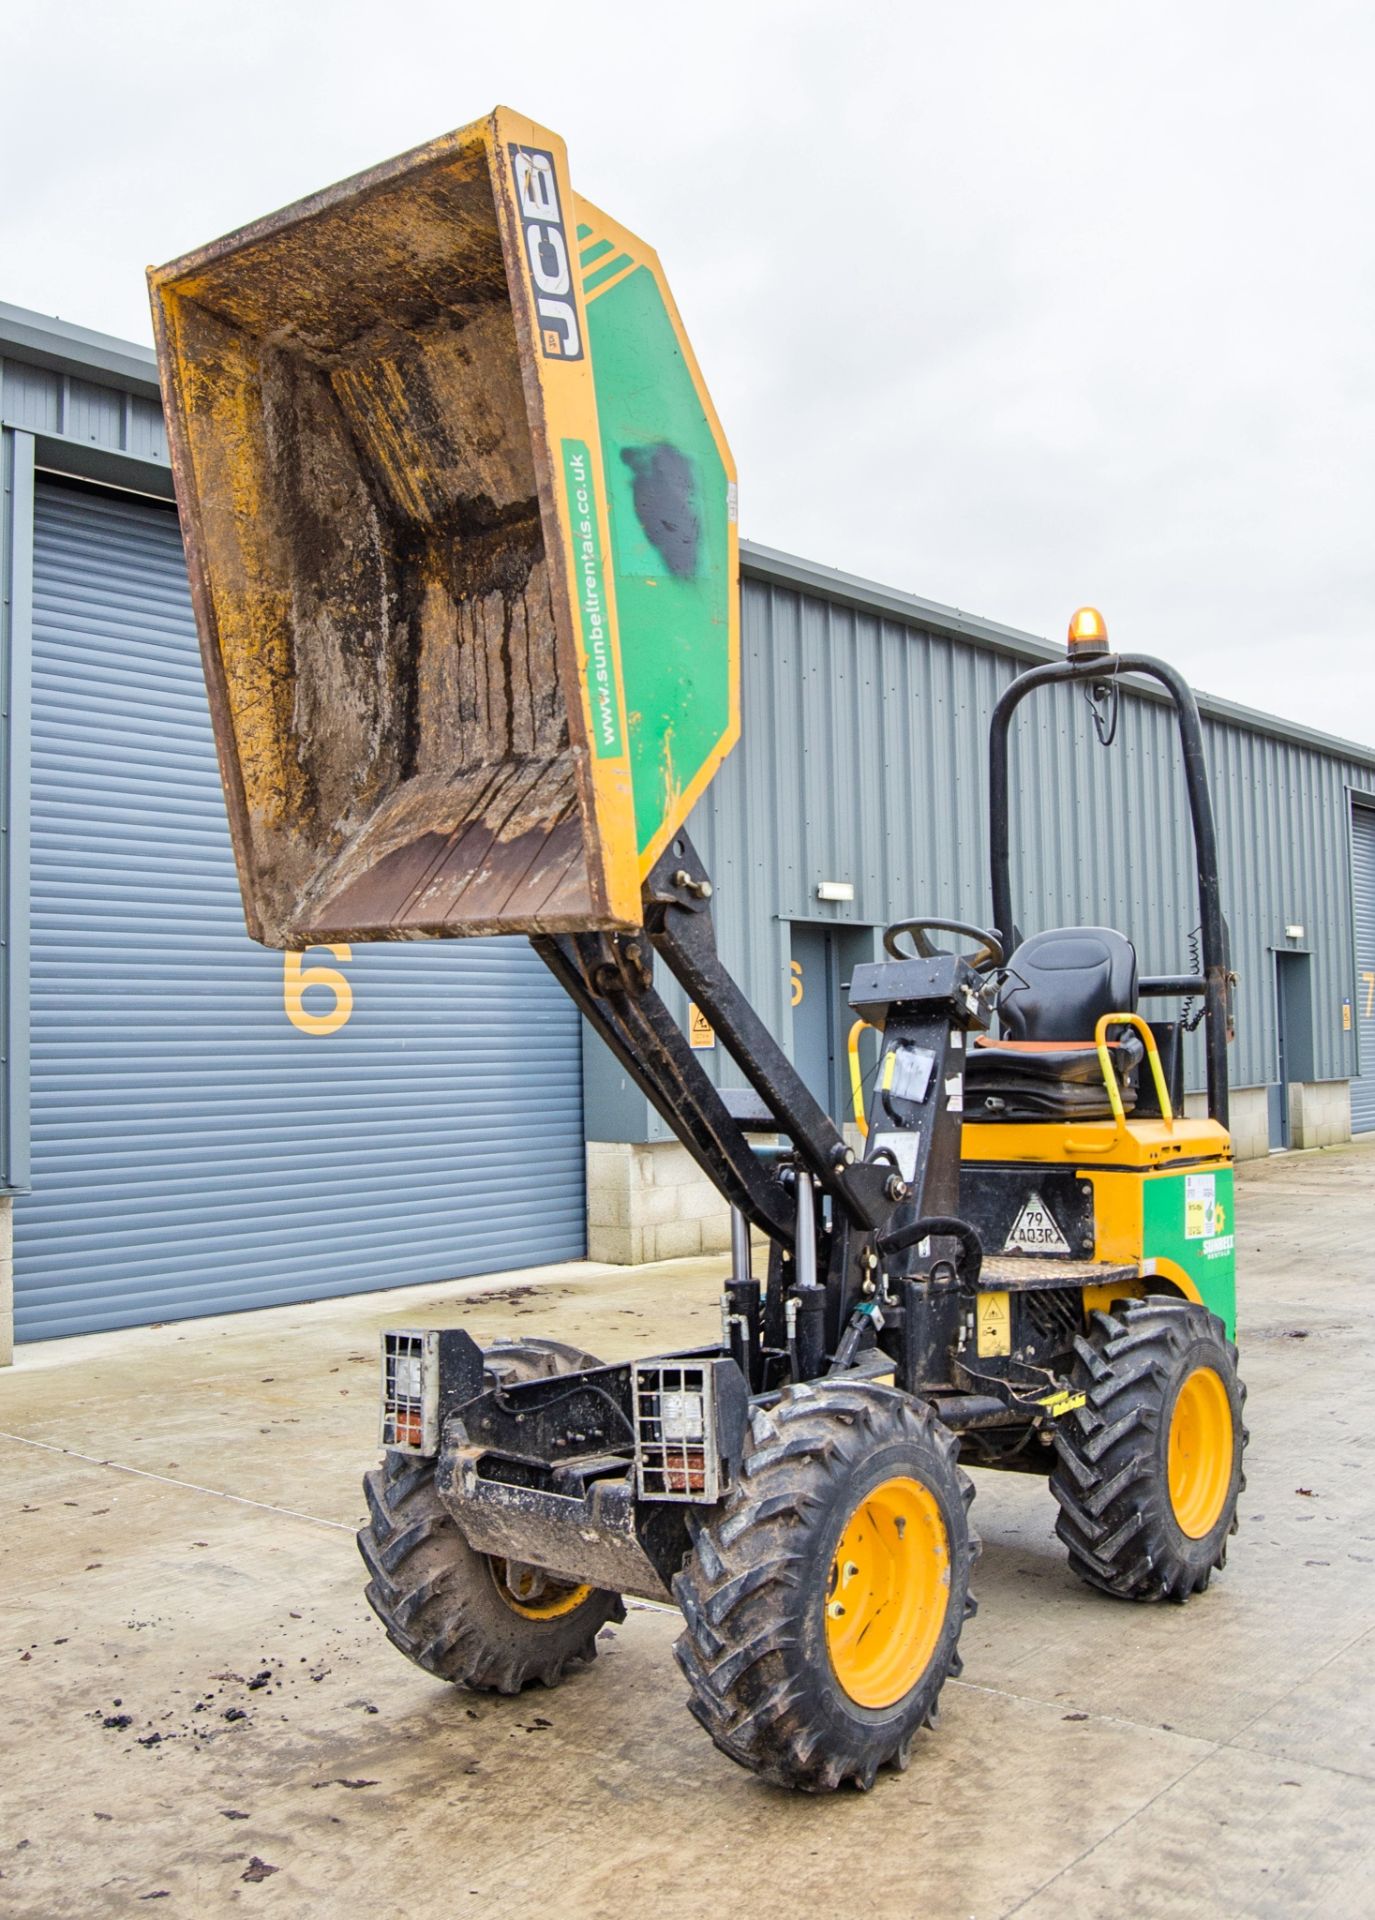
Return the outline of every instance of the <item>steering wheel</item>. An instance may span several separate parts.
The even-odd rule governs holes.
[[[972,968],[1002,967],[1005,958],[1001,940],[996,932],[953,920],[933,918],[924,918],[894,923],[885,929],[883,939],[884,950],[894,959],[912,958],[898,944],[903,935],[910,935],[918,957],[929,959],[941,956],[949,950],[935,946],[927,936],[932,929],[959,934],[980,943],[976,951],[965,958]]]

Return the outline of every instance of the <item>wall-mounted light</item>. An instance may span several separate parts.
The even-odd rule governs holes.
[[[1286,924],[1284,931],[1286,938],[1292,941],[1299,941],[1303,939],[1305,934],[1305,926],[1298,923]]]
[[[844,881],[820,881],[817,886],[816,891],[818,900],[833,902],[851,902],[854,898],[854,887],[852,883]]]

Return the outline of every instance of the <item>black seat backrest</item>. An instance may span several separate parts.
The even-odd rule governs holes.
[[[1023,942],[1007,962],[1009,978],[998,1007],[1004,1035],[1013,1040],[1080,1041],[1093,1039],[1097,1020],[1105,1013],[1136,1012],[1138,996],[1136,951],[1122,934],[1103,927],[1050,929]]]

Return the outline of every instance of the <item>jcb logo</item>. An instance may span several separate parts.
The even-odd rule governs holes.
[[[534,291],[540,341],[544,356],[567,360],[583,358],[583,350],[572,291],[572,273],[552,154],[528,147],[510,147],[513,177],[522,223],[526,256]]]

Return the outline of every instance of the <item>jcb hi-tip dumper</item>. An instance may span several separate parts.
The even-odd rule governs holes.
[[[1110,1595],[1181,1600],[1206,1586],[1234,1529],[1245,1433],[1233,1345],[1232,1159],[1227,1129],[1228,950],[1196,705],[1180,676],[1154,658],[1113,654],[1091,609],[1075,617],[1067,661],[1024,672],[998,700],[991,736],[992,932],[916,917],[887,928],[884,959],[854,968],[851,1004],[880,1039],[863,1159],[857,1159],[716,957],[706,874],[683,822],[738,733],[738,598],[734,475],[728,450],[655,254],[574,191],[557,136],[505,110],[153,272],[152,294],[180,509],[249,931],[267,946],[522,932],[732,1206],[735,1230],[720,1343],[609,1366],[551,1339],[479,1345],[460,1329],[385,1334],[381,1468],[366,1478],[368,1597],[398,1649],[437,1677],[508,1694],[587,1659],[625,1592],[678,1603],[691,1709],[723,1752],[773,1782],[819,1791],[903,1765],[958,1660],[976,1550],[963,1462],[1047,1474],[1073,1569]],[[1199,875],[1200,939],[1188,972],[1141,980],[1129,939],[1103,926],[1020,933],[1009,882],[1008,723],[1023,696],[1051,682],[1081,685],[1105,724],[1124,673],[1154,680],[1178,718]],[[654,986],[657,967],[679,981],[749,1083],[742,1093],[716,1089]],[[1206,1026],[1208,1118],[1182,1117],[1182,1040],[1192,996]],[[1175,1019],[1144,1019],[1142,999],[1186,1002]],[[767,1274],[752,1272],[750,1229],[767,1238]]]

